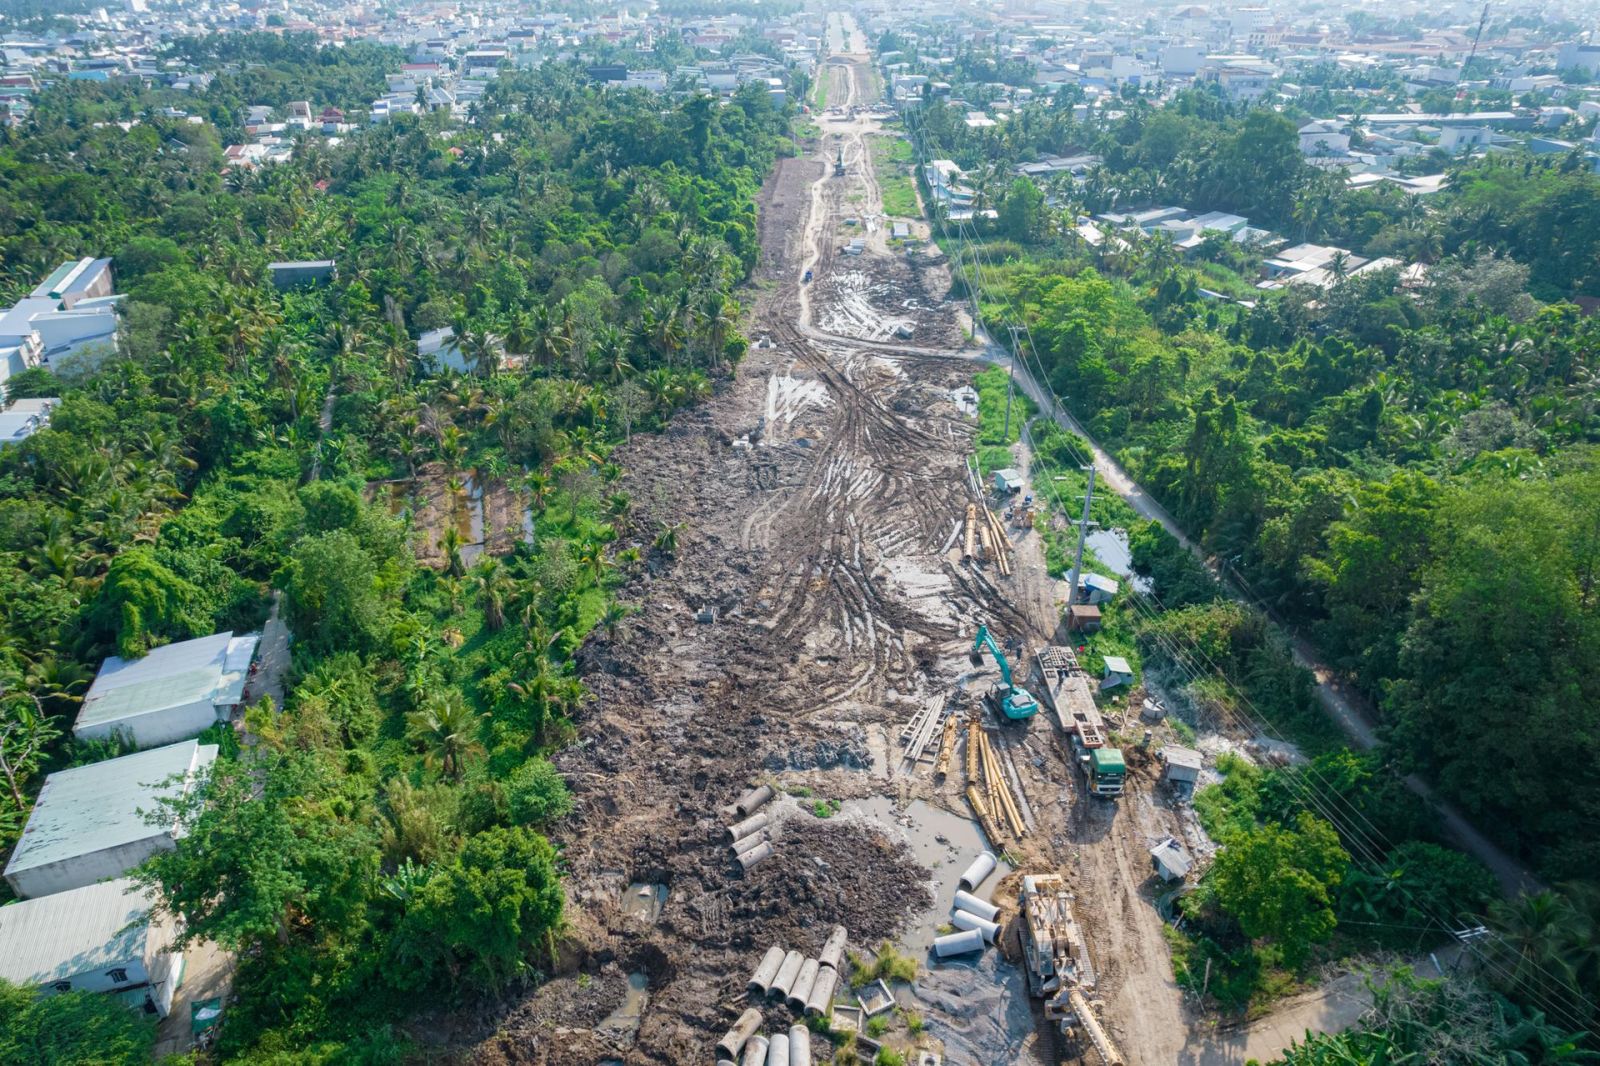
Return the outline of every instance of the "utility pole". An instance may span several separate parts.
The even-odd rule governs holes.
[[[1076,603],[1080,579],[1087,532],[1090,522],[1090,514],[1095,476],[1095,468],[1092,462],[1087,466],[1087,485],[1081,519],[1079,525],[1077,548],[1075,561],[1070,574],[1067,607],[1069,612]]]
[[[1012,344],[1010,365],[1008,371],[1008,387],[1003,436],[1003,442],[1008,441],[1014,390],[1014,377],[1018,348],[1018,326],[1011,324],[1010,329]]]

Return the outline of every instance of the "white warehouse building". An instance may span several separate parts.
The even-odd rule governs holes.
[[[48,775],[3,874],[18,896],[27,899],[65,892],[126,874],[156,852],[175,847],[176,824],[152,824],[144,815],[158,812],[161,797],[175,798],[186,793],[215,761],[219,748],[192,740]]]
[[[183,957],[173,946],[173,930],[169,922],[151,922],[151,903],[132,880],[122,879],[0,907],[0,978],[21,986],[37,987],[45,994],[78,990],[115,994],[132,1007],[164,1018],[169,1013],[183,969]]]
[[[124,736],[137,748],[147,748],[192,738],[217,721],[227,720],[241,700],[260,634],[235,635],[228,632],[159,647],[138,660],[106,659],[85,698],[72,733],[81,740]]]

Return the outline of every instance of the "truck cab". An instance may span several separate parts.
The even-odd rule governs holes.
[[[1114,797],[1122,794],[1126,773],[1126,765],[1120,748],[1100,747],[1079,751],[1080,766],[1084,774],[1086,787],[1091,794],[1103,797]]]

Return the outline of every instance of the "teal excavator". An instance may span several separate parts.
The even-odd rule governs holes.
[[[970,656],[974,665],[982,665],[983,659],[982,649],[986,646],[994,657],[1002,677],[1002,684],[990,690],[987,699],[990,705],[1007,719],[1015,721],[1027,719],[1038,713],[1039,706],[1036,700],[1024,689],[1014,683],[1010,665],[998,644],[994,640],[985,625],[981,625],[977,633]]]

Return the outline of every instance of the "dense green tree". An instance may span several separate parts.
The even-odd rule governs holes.
[[[564,900],[555,866],[555,852],[543,838],[521,828],[488,830],[467,840],[455,862],[429,869],[404,888],[404,914],[389,946],[396,976],[409,984],[413,973],[447,974],[451,986],[497,990],[530,974],[530,954],[560,922]]]
[[[1218,907],[1233,918],[1248,937],[1273,941],[1288,964],[1296,967],[1306,959],[1314,945],[1329,938],[1336,926],[1335,897],[1350,861],[1331,825],[1303,812],[1292,826],[1269,824],[1245,831],[1229,839],[1207,875],[1206,884]]]
[[[142,1066],[149,1062],[156,1035],[152,1023],[120,998],[87,991],[77,991],[41,996],[37,989],[12,985],[0,980],[0,1060],[14,1066]]]

